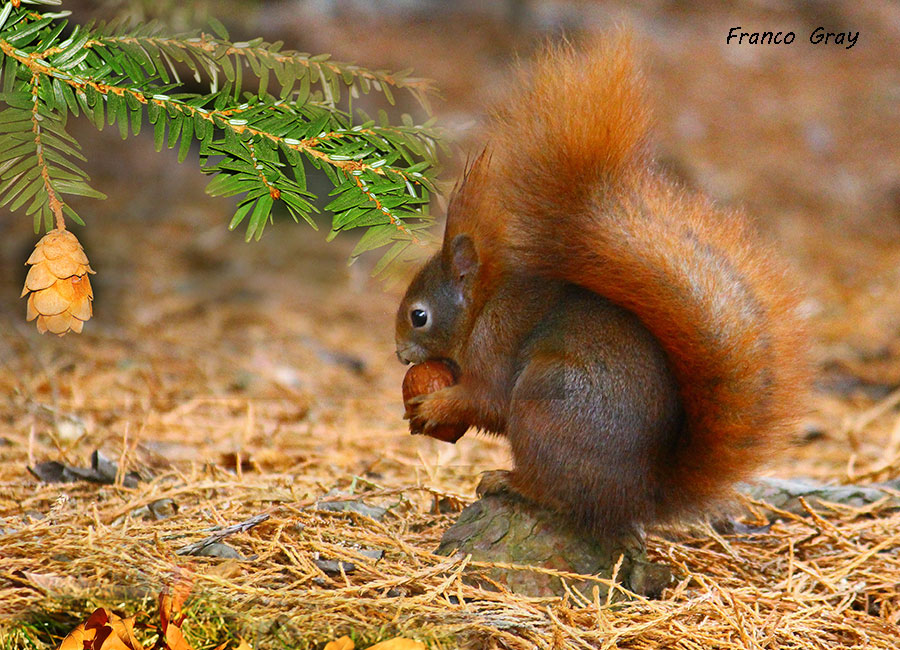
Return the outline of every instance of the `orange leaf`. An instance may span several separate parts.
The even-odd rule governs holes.
[[[90,650],[93,648],[98,636],[104,637],[108,634],[103,631],[109,628],[105,625],[109,622],[110,612],[101,607],[97,607],[84,622],[69,633],[59,646],[58,650]]]
[[[72,630],[63,640],[57,650],[83,650],[90,647],[96,634],[96,629],[86,630],[83,623]]]
[[[160,594],[158,599],[160,620],[162,630],[166,632],[169,624],[179,616],[182,608],[192,588],[193,582],[192,574],[183,569],[177,569],[177,573],[169,584]]]
[[[233,560],[227,560],[209,566],[204,573],[207,575],[211,575],[227,579],[236,577],[242,574],[244,569],[240,562]],[[241,650],[239,647],[237,650]]]
[[[334,641],[328,643],[323,650],[354,650],[355,645],[351,638],[345,635]]]
[[[193,650],[193,649],[184,637],[182,632],[179,626],[171,623],[165,631],[165,636],[166,646],[168,650]]]
[[[106,625],[109,620],[110,612],[104,608],[97,608],[86,620],[83,627],[87,630],[99,628]]]
[[[85,646],[86,634],[82,623],[80,624],[70,632],[62,641],[57,650],[83,650]]]
[[[392,639],[381,642],[371,646],[367,650],[425,650],[426,646],[422,643],[414,640],[401,637],[397,637]]]
[[[109,618],[109,612],[102,608],[97,608],[86,620],[71,631],[63,640],[57,650],[83,650],[92,648],[95,639],[99,630],[105,626]]]
[[[166,632],[168,627],[173,608],[173,600],[171,595],[165,589],[158,595],[158,612],[160,619],[160,625],[163,632]]]
[[[129,650],[129,647],[121,640],[116,632],[109,625],[105,625],[98,629],[96,638],[93,643],[93,650]]]
[[[126,618],[122,618],[111,612],[109,624],[126,646],[132,650],[144,650],[142,645],[135,636],[133,630],[133,626],[136,615]]]

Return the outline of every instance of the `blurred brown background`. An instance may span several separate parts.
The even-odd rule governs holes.
[[[142,19],[158,18],[178,29],[202,26],[209,11],[226,24],[234,40],[256,37],[376,68],[407,69],[435,80],[443,96],[434,102],[436,114],[464,153],[486,104],[501,91],[515,57],[526,59],[543,41],[564,35],[575,42],[595,37],[616,23],[631,25],[654,96],[658,155],[670,172],[727,205],[743,206],[794,263],[798,282],[806,286],[819,380],[814,409],[798,434],[796,450],[773,471],[839,480],[896,475],[900,438],[894,411],[869,411],[900,385],[900,4],[885,0],[764,0],[736,3],[647,0],[641,2],[381,0],[312,0],[305,2],[68,2],[78,21],[124,12]],[[210,461],[241,449],[263,468],[311,472],[332,466],[356,472],[397,472],[408,480],[419,471],[468,491],[478,471],[505,462],[503,444],[469,437],[455,447],[405,436],[398,388],[403,369],[393,357],[393,313],[399,293],[367,279],[377,254],[348,269],[345,264],[354,236],[326,245],[323,233],[284,220],[268,230],[261,243],[249,245],[226,229],[230,204],[204,196],[205,179],[190,161],[178,166],[171,151],[155,155],[149,134],[123,144],[114,128],[99,133],[86,123],[71,125],[84,148],[95,186],[110,199],[76,203],[88,227],[75,229],[97,271],[95,315],[82,336],[40,337],[25,321],[19,294],[27,255],[35,240],[28,218],[5,213],[0,220],[0,437],[7,440],[6,459],[25,461],[27,436],[38,436],[27,452],[80,459],[93,447],[119,444],[125,431],[143,449],[170,459]],[[746,31],[794,31],[793,45],[726,45],[728,29],[739,25]],[[819,25],[832,32],[860,32],[854,47],[809,43],[809,35]],[[447,163],[447,179],[456,172],[463,153]],[[7,478],[22,478],[19,463]]]

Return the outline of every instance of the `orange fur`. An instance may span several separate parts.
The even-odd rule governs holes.
[[[649,124],[641,77],[633,69],[629,38],[618,34],[581,55],[568,46],[549,50],[529,72],[521,72],[521,88],[492,118],[486,155],[479,157],[451,204],[445,243],[461,232],[473,236],[486,269],[478,287],[484,303],[503,269],[528,269],[538,275],[579,285],[605,297],[636,315],[664,348],[675,376],[687,419],[687,431],[664,461],[657,520],[692,513],[723,494],[727,485],[747,477],[785,437],[795,420],[807,382],[803,329],[794,295],[786,287],[785,267],[757,239],[742,214],[714,207],[709,200],[680,188],[653,169],[646,147]]]

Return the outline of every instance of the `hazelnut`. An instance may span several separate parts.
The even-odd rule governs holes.
[[[430,360],[423,363],[414,365],[409,368],[402,383],[402,393],[407,415],[410,410],[408,404],[409,400],[420,395],[432,393],[456,383],[454,373],[450,366],[443,362],[436,360]],[[429,431],[427,435],[446,442],[454,443],[464,434],[468,427],[464,424],[450,424],[439,426]],[[423,432],[410,430],[414,435]]]

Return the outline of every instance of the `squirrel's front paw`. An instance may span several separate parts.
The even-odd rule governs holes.
[[[410,432],[414,434],[424,434],[440,424],[435,417],[434,411],[435,404],[433,394],[423,394],[408,400],[406,404],[406,411],[404,418],[409,420]]]
[[[506,494],[514,494],[510,481],[511,472],[506,470],[493,470],[482,473],[480,482],[476,488],[476,494],[480,499],[491,495]]]
[[[420,395],[407,401],[405,418],[409,420],[411,433],[426,435],[447,442],[454,443],[467,431],[468,425],[459,421],[458,414],[454,408],[455,403],[452,398],[454,393],[451,387],[428,394]]]

